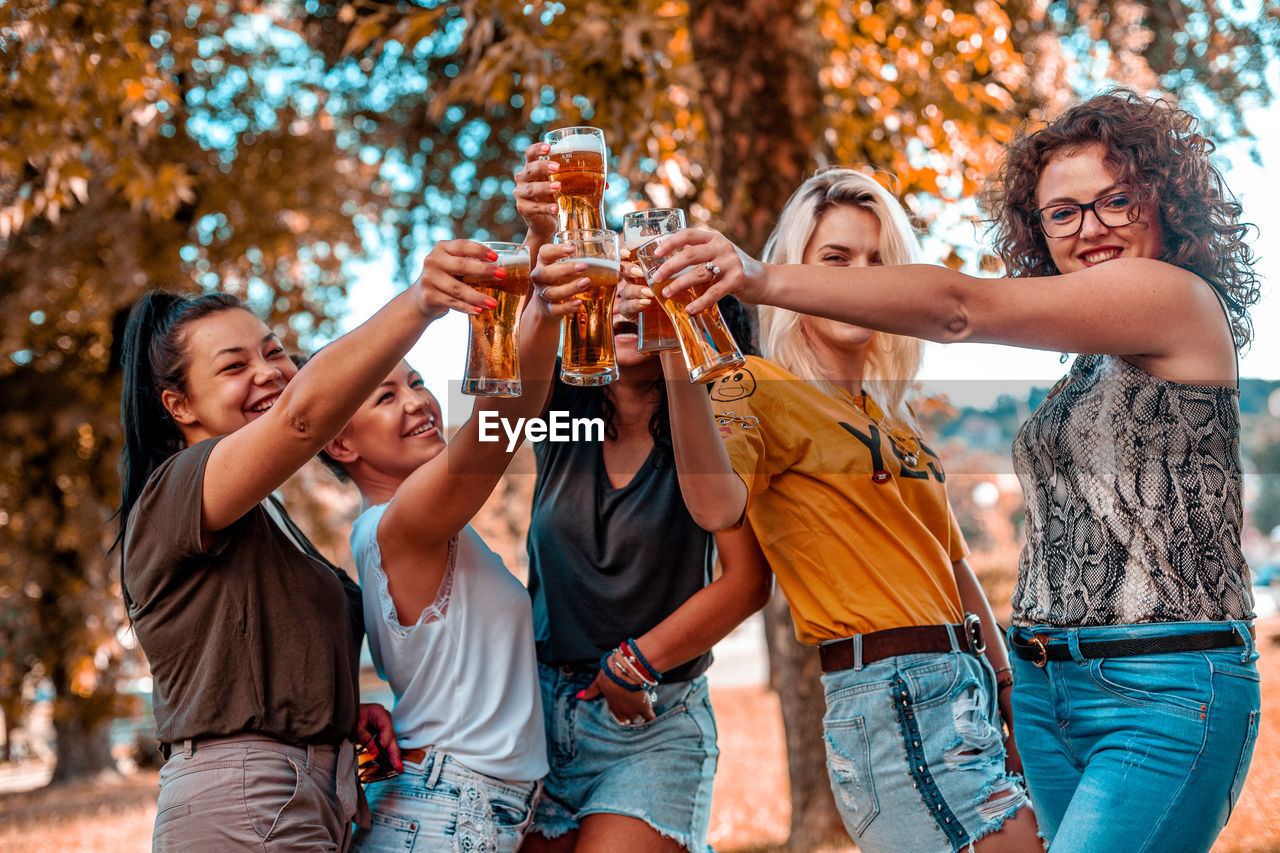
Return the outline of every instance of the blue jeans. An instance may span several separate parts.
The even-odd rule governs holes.
[[[368,785],[366,792],[372,814],[372,829],[355,833],[354,851],[441,853],[515,853],[531,818],[539,783],[502,780],[471,770],[446,753],[429,750],[421,763],[405,761],[403,774]]]
[[[954,650],[948,653],[904,654],[821,676],[827,707],[823,721],[828,773],[838,809],[845,827],[863,853],[942,853],[969,849],[972,843],[1001,828],[1005,820],[1030,804],[1020,778],[1005,771],[1005,753],[992,669],[984,658]]]
[[[592,682],[595,672],[566,673],[559,668],[539,664],[550,770],[537,806],[532,832],[554,839],[577,828],[583,818],[592,813],[612,813],[638,818],[693,853],[711,851],[705,840],[709,829],[712,786],[717,760],[716,729],[705,677],[657,686],[656,719],[637,726],[624,726],[615,721],[603,698],[581,701],[575,695]]]
[[[1069,643],[1074,659],[1048,662],[1044,668],[1011,654],[1015,683],[1012,699],[1016,739],[1042,835],[1051,842],[1050,853],[1141,853],[1145,851],[1208,851],[1226,822],[1244,784],[1258,730],[1260,697],[1255,648],[1244,623],[1183,622],[1076,628],[1012,628],[1009,635],[1026,644],[1034,634]],[[1079,656],[1079,642],[1192,633],[1233,627],[1245,638],[1245,645],[1205,651],[1088,659]]]

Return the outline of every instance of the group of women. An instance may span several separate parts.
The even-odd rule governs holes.
[[[1170,103],[1121,92],[1095,97],[1014,142],[983,193],[1009,277],[984,280],[923,263],[907,214],[877,181],[855,170],[828,170],[805,182],[786,205],[760,263],[715,232],[693,229],[664,238],[653,288],[705,287],[690,312],[732,295],[759,305],[761,356],[707,388],[689,382],[679,353],[637,353],[633,317],[653,292],[624,286],[614,312],[620,380],[603,388],[571,388],[554,381],[559,316],[575,311],[585,268],[555,243],[555,166],[535,144],[517,176],[516,199],[537,264],[520,334],[523,397],[478,403],[470,421],[445,445],[438,405],[402,357],[429,323],[450,308],[475,313],[493,305],[460,278],[502,277],[484,246],[464,240],[438,243],[413,287],[297,370],[267,327],[228,296],[144,298],[125,332],[123,582],[130,617],[153,669],[158,737],[165,745],[155,849],[344,849],[471,851],[705,851],[717,745],[705,676],[712,645],[766,601],[773,576],[790,604],[799,640],[819,645],[827,707],[824,725],[828,772],[844,824],[862,850],[1208,851],[1235,803],[1251,759],[1260,702],[1242,532],[1236,354],[1251,333],[1246,309],[1259,295],[1238,206],[1227,194],[1193,118]],[[1081,354],[1018,435],[1013,455],[1026,497],[1027,524],[1007,646],[974,573],[947,497],[944,465],[922,435],[904,393],[921,360],[922,340],[993,342]],[[560,409],[607,422],[604,442],[538,444],[526,592],[467,524],[500,479],[512,450],[478,438],[481,411],[513,418]],[[360,489],[365,506],[350,535],[361,588],[317,553],[270,493],[317,452]],[[396,696],[391,714],[357,704],[357,649],[366,630],[375,665]],[[401,774],[367,786],[371,820],[353,770],[352,741],[379,739]]]

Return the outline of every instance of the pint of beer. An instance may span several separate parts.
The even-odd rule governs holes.
[[[575,296],[584,304],[577,312],[564,318],[564,334],[560,379],[569,385],[591,386],[608,384],[618,378],[613,342],[612,308],[619,280],[619,259],[617,234],[613,231],[598,229],[572,229],[558,232],[554,239],[556,243],[569,243],[575,247],[574,253],[563,260],[567,262],[584,262],[588,265],[585,275],[591,282],[589,288]]]
[[[605,228],[603,210],[603,194],[606,182],[607,149],[602,131],[592,127],[572,127],[549,131],[543,138],[551,147],[548,158],[561,166],[552,178],[560,183],[558,199],[560,230],[601,229]]]
[[[466,374],[462,384],[462,393],[474,396],[517,397],[521,394],[518,345],[518,321],[530,281],[530,256],[527,246],[503,242],[483,242],[485,246],[498,255],[497,264],[508,273],[504,279],[464,276],[463,282],[495,300],[497,307],[469,317],[470,331]]]
[[[745,360],[716,305],[695,316],[686,313],[685,307],[701,295],[702,289],[696,286],[680,292],[675,297],[664,297],[661,292],[673,279],[690,271],[685,269],[658,287],[652,285],[651,276],[667,258],[655,256],[655,250],[658,240],[654,239],[637,248],[635,254],[655,294],[655,300],[661,305],[674,325],[685,362],[692,380],[704,384],[710,383],[723,374],[744,365]]]
[[[660,208],[633,212],[624,215],[622,232],[623,256],[622,277],[635,284],[643,284],[643,281],[633,281],[628,271],[635,261],[634,252],[641,245],[665,234],[674,233],[685,228],[684,210]],[[656,302],[641,311],[637,319],[638,331],[637,351],[644,353],[651,353],[666,349],[677,349],[680,345],[676,331],[664,309]]]

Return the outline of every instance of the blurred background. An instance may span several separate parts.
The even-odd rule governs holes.
[[[454,236],[518,240],[524,232],[509,197],[524,148],[551,127],[588,123],[604,130],[610,149],[609,219],[637,206],[679,206],[757,253],[790,191],[821,166],[840,164],[878,170],[915,218],[931,260],[980,274],[999,274],[972,197],[1016,129],[1112,84],[1176,95],[1220,144],[1216,160],[1264,239],[1280,232],[1277,186],[1280,5],[1274,0],[956,0],[796,1],[632,0],[450,0],[10,0],[0,3],[0,748],[0,845],[29,850],[147,850],[157,766],[147,669],[123,614],[112,514],[118,501],[119,371],[115,340],[129,306],[146,288],[237,292],[299,351],[311,351],[364,318],[410,281],[433,242]],[[723,748],[711,840],[721,850],[842,849],[827,789],[820,743],[788,739],[780,704],[810,682],[788,649],[786,616],[773,607],[727,641],[712,677]],[[948,469],[952,499],[989,597],[1007,615],[1021,533],[1021,496],[1008,459],[1013,432],[1064,368],[1057,353],[930,345],[917,400]],[[1254,314],[1257,339],[1241,363],[1248,547],[1263,638],[1274,636],[1272,577],[1280,577],[1280,302],[1267,282]],[[1273,643],[1263,639],[1264,724],[1249,784],[1218,850],[1280,850],[1280,738]],[[292,513],[336,563],[351,567],[345,539],[359,499],[318,467],[305,469],[284,491]],[[520,575],[533,467],[524,452],[474,524]],[[456,390],[463,370],[465,320],[454,316],[435,325],[411,357],[458,425],[468,413]],[[1263,279],[1275,280],[1274,240],[1256,239]]]

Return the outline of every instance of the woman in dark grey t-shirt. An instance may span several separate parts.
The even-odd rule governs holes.
[[[711,646],[767,601],[771,578],[750,529],[712,537],[693,522],[681,498],[673,460],[662,366],[657,355],[636,352],[636,325],[614,317],[619,379],[603,388],[573,388],[557,382],[547,408],[573,417],[602,418],[607,424],[603,441],[543,442],[536,445],[537,475],[528,543],[534,622],[550,768],[523,853],[587,849],[706,852],[712,780],[719,752],[705,677]],[[546,184],[548,161],[540,161],[518,173],[517,202],[534,236],[551,237],[556,206]],[[575,279],[568,264],[547,264],[534,272],[535,283],[571,290]],[[723,573],[713,581],[711,575],[717,544]]]
[[[480,243],[457,241],[436,245],[418,282],[357,329],[330,344],[299,372],[272,331],[231,295],[213,294],[192,298],[151,292],[134,307],[125,332],[122,419],[125,431],[121,517],[122,583],[127,610],[152,670],[157,733],[168,759],[162,770],[153,845],[156,850],[345,849],[360,804],[351,741],[367,724],[393,752],[396,744],[386,714],[357,708],[362,618],[359,591],[347,576],[324,560],[270,494],[322,448],[432,322],[451,308],[478,313],[487,304],[483,295],[461,283],[460,275],[487,275],[493,259]]]

